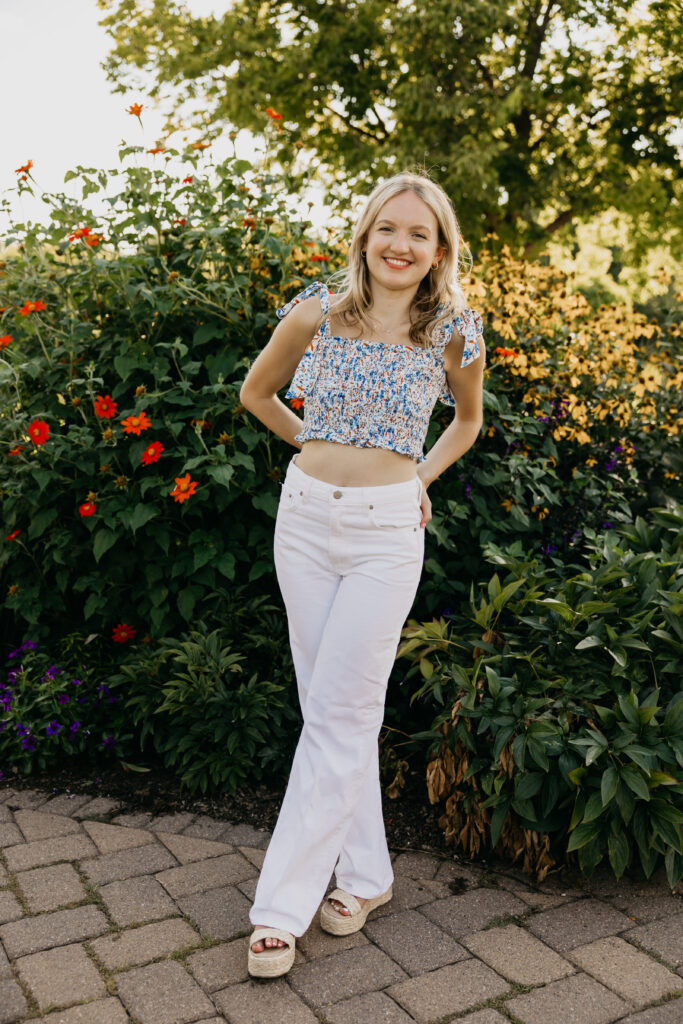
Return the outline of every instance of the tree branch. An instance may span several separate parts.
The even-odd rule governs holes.
[[[323,108],[336,116],[350,129],[358,134],[378,143],[382,141],[378,136],[362,128],[358,125],[353,123],[349,117],[342,114],[327,104],[323,104]],[[386,128],[385,130],[385,138],[386,136]]]

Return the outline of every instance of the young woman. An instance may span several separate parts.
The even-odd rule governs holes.
[[[323,281],[315,281],[276,312],[282,320],[248,372],[239,396],[245,407],[275,433],[300,450],[289,462],[281,491],[274,535],[275,567],[288,618],[289,635],[304,723],[276,827],[266,853],[250,914],[253,930],[247,964],[252,976],[284,975],[295,959],[295,938],[305,934],[334,872],[337,887],[321,905],[321,927],[340,936],[361,929],[370,911],[391,899],[393,875],[383,824],[377,741],[383,718],[386,688],[404,624],[416,594],[424,559],[424,527],[432,517],[427,487],[474,444],[483,424],[482,381],[485,353],[480,315],[466,305],[458,274],[462,248],[456,216],[445,191],[422,174],[401,173],[374,187],[355,227],[345,269],[337,274],[342,287],[333,295]],[[422,448],[435,400],[457,406],[457,415],[425,456]],[[293,374],[286,398],[304,399],[304,422],[276,396]]]

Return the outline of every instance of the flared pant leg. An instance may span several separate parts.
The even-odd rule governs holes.
[[[304,722],[280,814],[265,858],[250,915],[251,922],[285,928],[298,936],[306,932],[338,861],[337,884],[358,896],[372,897],[386,890],[393,878],[382,818],[377,741],[383,718],[386,688],[405,619],[412,605],[422,569],[424,534],[419,528],[419,486],[412,490],[411,483],[386,487],[333,489],[289,466],[278,515],[275,543],[276,570],[287,612],[290,637]],[[337,506],[333,493],[347,500]]]

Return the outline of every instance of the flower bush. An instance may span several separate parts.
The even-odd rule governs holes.
[[[430,802],[439,805],[446,840],[470,855],[493,848],[542,878],[551,868],[575,854],[582,872],[589,874],[606,857],[618,878],[629,867],[640,866],[648,877],[662,861],[673,886],[683,875],[683,693],[680,688],[683,594],[683,507],[655,510],[649,524],[639,517],[608,532],[586,531],[591,550],[590,567],[564,565],[562,574],[523,550],[520,541],[502,549],[492,543],[485,546],[486,558],[506,571],[471,589],[468,607],[436,622],[408,622],[397,657],[411,660],[408,675],[421,681],[410,700],[439,708],[430,728],[412,737],[428,753],[427,784]]]

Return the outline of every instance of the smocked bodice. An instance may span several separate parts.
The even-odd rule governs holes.
[[[481,316],[467,306],[436,333],[432,348],[337,337],[331,334],[328,314],[303,355],[285,397],[289,399],[302,399],[304,404],[304,427],[294,438],[301,443],[310,439],[321,439],[362,447],[379,447],[407,454],[418,462],[424,461],[423,446],[435,401],[455,406],[445,373],[444,352],[455,326],[466,340],[461,365],[466,366],[480,355],[479,339],[483,337]],[[317,292],[324,313],[329,314],[329,290],[324,282],[315,281],[275,312],[281,319],[297,304]]]

